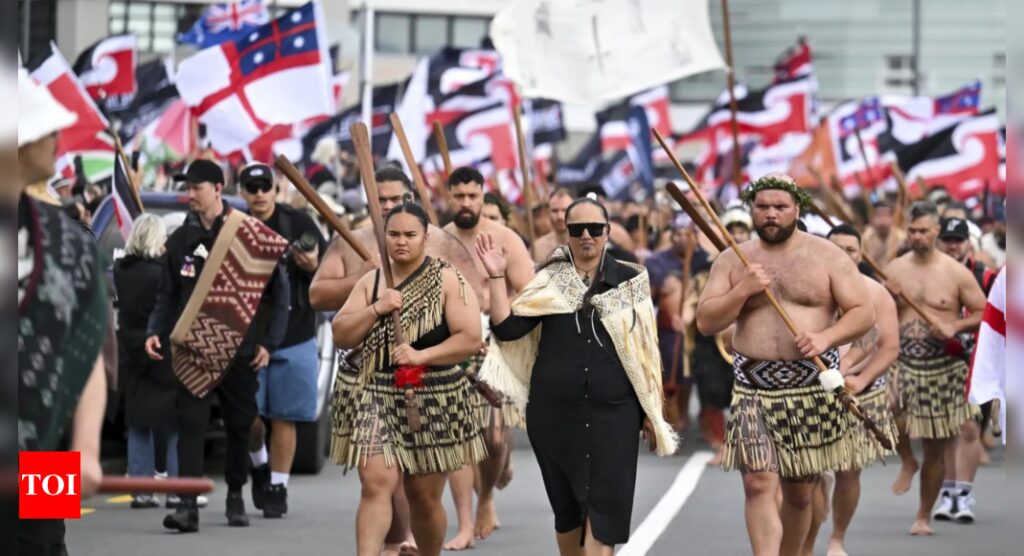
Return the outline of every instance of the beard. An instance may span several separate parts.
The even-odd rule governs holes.
[[[783,243],[789,239],[797,228],[797,222],[795,219],[789,226],[773,225],[765,225],[755,226],[755,229],[760,239],[765,242],[771,244],[778,244]]]
[[[475,213],[465,210],[461,210],[457,213],[456,213],[453,219],[454,224],[461,229],[471,229],[477,226],[481,216],[481,213]]]

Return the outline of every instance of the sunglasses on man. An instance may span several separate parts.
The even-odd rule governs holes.
[[[259,180],[247,183],[243,186],[245,190],[251,194],[270,192],[274,187],[271,182],[264,180]]]
[[[595,238],[603,236],[608,225],[607,223],[599,222],[591,222],[589,223],[573,223],[567,224],[567,229],[569,237],[577,238],[581,237],[586,230],[591,238]]]

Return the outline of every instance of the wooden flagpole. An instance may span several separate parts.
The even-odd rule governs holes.
[[[513,111],[514,121],[518,148],[520,167],[522,175],[522,188],[528,229],[527,233],[530,244],[530,251],[532,257],[536,241],[533,215],[534,193],[529,170],[530,165],[526,150],[524,133],[523,132],[519,106],[514,106]]]
[[[728,67],[727,80],[731,117],[731,130],[733,146],[733,180],[739,185],[741,177],[741,156],[737,115],[737,101],[735,95],[735,76],[732,47],[728,0],[721,0],[725,48],[726,52],[726,63]]]
[[[668,155],[673,164],[688,184],[702,206],[725,241],[745,267],[749,267],[751,263],[724,226],[698,187],[669,148],[661,134],[656,130],[652,130],[659,143]],[[882,445],[888,449],[892,449],[892,444],[885,434],[871,418],[861,410],[858,402],[846,386],[841,386],[834,391],[843,405],[854,415],[864,423]],[[779,302],[770,287],[762,292],[794,337],[798,336],[802,333]],[[828,372],[829,368],[819,356],[814,356],[812,360],[822,373]],[[675,184],[670,183],[667,189],[674,198],[685,197]]]
[[[434,226],[438,226],[438,218],[433,206],[431,198],[421,171],[413,155],[405,132],[398,114],[394,112],[390,114],[390,120],[394,132],[399,142],[402,151],[413,178],[414,185],[420,198],[429,220]]]
[[[279,155],[275,160],[274,164],[291,182],[299,193],[303,195],[311,205],[324,219],[363,260],[369,260],[371,256],[364,246],[354,237],[348,228],[326,204],[315,189],[311,186],[298,169],[283,155]]]

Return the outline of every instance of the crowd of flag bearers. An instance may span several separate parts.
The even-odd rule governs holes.
[[[288,514],[288,483],[296,448],[296,425],[318,418],[317,313],[330,313],[338,363],[329,409],[332,460],[357,471],[363,488],[355,524],[358,555],[425,553],[471,548],[497,532],[499,489],[514,488],[510,428],[525,428],[540,467],[560,554],[610,554],[629,539],[640,441],[662,457],[692,451],[696,435],[716,453],[711,464],[741,470],[751,548],[758,554],[811,554],[819,530],[829,531],[828,556],[846,556],[847,530],[857,506],[862,469],[898,454],[892,492],[902,496],[919,482],[919,507],[909,533],[931,536],[934,520],[968,524],[985,519],[984,493],[974,494],[974,479],[1006,425],[1007,307],[1019,295],[1007,275],[1006,133],[993,110],[982,110],[978,81],[936,97],[884,95],[821,106],[808,36],[775,60],[775,77],[763,90],[732,83],[699,121],[683,132],[671,121],[667,85],[636,73],[630,91],[602,74],[586,77],[606,107],[595,114],[596,129],[572,158],[562,160],[563,105],[580,95],[580,84],[549,79],[559,66],[516,38],[517,14],[496,16],[491,41],[473,49],[447,48],[419,60],[408,80],[372,88],[369,122],[361,122],[361,107],[339,107],[346,74],[336,71],[317,0],[271,18],[261,0],[214,4],[180,40],[199,49],[176,64],[161,59],[139,64],[134,35],[103,38],[69,64],[57,46],[19,71],[19,188],[6,197],[19,211],[19,446],[21,450],[77,449],[83,457],[83,495],[101,489],[98,437],[104,406],[125,408],[128,475],[157,481],[202,476],[210,402],[217,397],[226,432],[226,523],[250,526],[243,487],[266,519]],[[199,532],[204,488],[166,488],[150,480],[133,493],[132,508],[170,507],[162,526],[182,532]],[[106,285],[92,218],[108,195],[125,249]],[[711,48],[687,64],[651,55],[685,74],[725,67],[709,29],[696,22],[692,47]],[[62,522],[40,522],[19,530],[19,545],[58,555],[65,541]],[[177,191],[188,200],[185,220],[175,227],[145,210],[148,191]],[[444,540],[447,517],[439,500],[447,485],[455,499],[458,535]],[[622,63],[599,52],[590,62],[610,71]],[[678,152],[700,152],[683,165]]]

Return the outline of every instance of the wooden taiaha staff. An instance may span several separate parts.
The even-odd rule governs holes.
[[[438,121],[434,121],[432,127],[434,137],[443,163],[446,181],[453,169],[449,151],[442,125]]]
[[[444,170],[443,180],[439,191],[441,191],[448,210],[452,210],[453,204],[451,200],[447,185],[448,180],[453,170],[450,154],[443,128],[439,121],[435,120],[432,125],[433,134],[440,154]]]
[[[368,201],[370,217],[373,225],[378,246],[385,285],[389,289],[394,289],[395,283],[389,255],[388,255],[385,237],[385,228],[381,212],[375,177],[375,172],[372,157],[372,149],[368,131],[364,123],[356,122],[349,128],[357,157],[358,165]],[[422,424],[419,413],[419,404],[412,386],[407,386],[404,391],[406,415],[410,429],[414,432],[419,430]],[[405,344],[403,329],[399,310],[393,310],[391,314],[395,346]]]
[[[724,226],[696,184],[683,167],[658,131],[652,130],[657,140],[668,155],[673,164],[683,177],[725,241],[745,267],[749,267],[751,263]],[[833,390],[845,408],[863,422],[881,444],[888,449],[892,449],[892,443],[886,435],[870,417],[862,411],[858,402],[849,389],[845,384]],[[779,302],[771,289],[766,287],[762,292],[791,333],[796,337],[802,333]],[[675,184],[670,183],[668,187],[669,192],[678,202],[685,197]],[[811,358],[821,373],[825,373],[830,370],[819,355]]]
[[[438,226],[438,217],[432,205],[431,197],[427,188],[426,183],[418,164],[414,157],[399,116],[394,112],[390,114],[390,120],[394,132],[397,138],[405,159],[413,178],[413,182],[428,217],[429,222],[435,226]]]
[[[822,192],[825,197],[827,202],[834,206],[836,210],[843,219],[852,224],[856,221],[853,216],[846,208],[842,185],[834,174],[830,181],[832,189],[826,188],[822,188]],[[843,197],[836,197],[837,193]]]
[[[938,328],[936,320],[918,304],[903,292],[897,296],[927,322],[933,328]],[[862,258],[871,268],[876,275],[884,281],[888,281],[888,277],[875,261],[866,253],[862,253]],[[812,210],[822,217],[822,218],[831,229],[837,225],[828,213],[816,205],[812,205]]]
[[[156,479],[152,477],[114,476],[104,476],[98,487],[98,493],[128,493],[137,492],[160,493],[201,494],[213,491],[216,486],[212,480],[204,478],[184,478],[178,477],[162,479]]]
[[[333,211],[326,204],[315,189],[311,186],[298,169],[283,155],[279,155],[274,162],[275,166],[285,175],[310,204],[324,219],[364,261],[371,259],[371,255],[363,245],[353,236],[351,232],[341,221]]]
[[[893,161],[891,165],[892,172],[898,186],[898,192],[896,212],[894,216],[894,226],[901,228],[904,224],[906,205],[910,197],[904,174],[897,161]]]
[[[533,213],[533,209],[534,193],[529,170],[530,165],[526,150],[524,133],[523,132],[520,111],[520,106],[514,106],[513,111],[514,121],[517,140],[520,167],[523,181],[522,186],[524,199],[524,203],[526,207],[527,231],[530,247],[531,256],[533,255],[535,244],[535,235]]]
[[[682,259],[681,288],[681,294],[678,309],[678,315],[681,321],[685,320],[684,316],[690,277],[690,270],[696,239],[687,229],[687,242]],[[678,383],[678,370],[680,356],[686,357],[686,332],[684,323],[683,330],[676,335],[673,346],[673,355],[670,376],[670,383],[674,388]],[[689,378],[691,373],[688,358],[683,363],[683,378]]]

